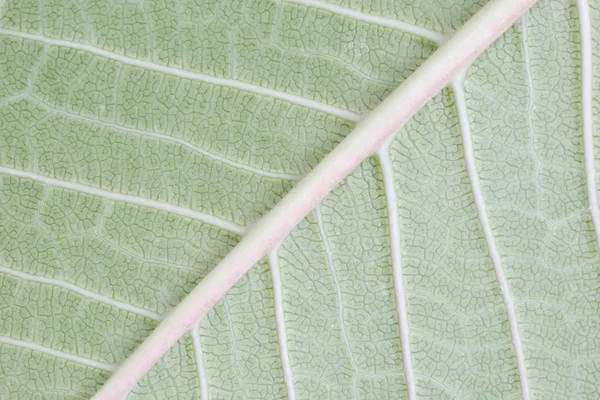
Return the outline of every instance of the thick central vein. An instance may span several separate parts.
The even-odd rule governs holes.
[[[452,85],[455,99],[463,145],[465,162],[478,215],[488,248],[500,290],[507,312],[512,342],[516,357],[518,371],[521,385],[523,400],[530,400],[530,392],[522,343],[518,327],[515,305],[503,267],[501,257],[497,247],[496,240],[488,216],[476,165],[465,97],[462,79],[457,79]]]
[[[452,81],[455,75],[471,62],[531,7],[538,0],[497,0],[488,3],[446,41],[407,79],[378,106],[358,123],[353,131],[267,213],[253,225],[242,239],[166,317],[156,329],[120,366],[93,398],[99,400],[107,400],[125,396],[166,352],[192,327],[193,323],[204,316],[252,266],[273,249],[343,179],[363,161],[374,154],[403,125],[443,88]]]

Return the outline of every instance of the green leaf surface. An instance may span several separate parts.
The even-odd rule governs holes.
[[[92,396],[120,363],[151,333],[163,316],[237,244],[244,229],[262,216],[351,131],[360,116],[374,108],[436,50],[436,39],[462,26],[485,2],[474,0],[319,1],[315,0],[154,0],[74,1],[0,0],[0,399],[85,399]],[[594,227],[600,159],[600,7],[592,0],[542,0],[467,70],[465,79],[440,93],[400,131],[387,152],[367,160],[348,177],[270,255],[238,283],[224,299],[143,378],[128,399],[407,399],[412,384],[419,399],[520,399],[526,386],[532,399],[597,399],[600,391],[600,233]],[[409,331],[400,332],[401,321],[407,321]],[[403,292],[407,307],[398,306]],[[580,39],[590,29],[592,40]],[[411,349],[401,345],[405,334]],[[581,68],[590,59],[593,69]]]

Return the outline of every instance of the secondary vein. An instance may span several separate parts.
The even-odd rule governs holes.
[[[4,174],[27,179],[31,179],[47,185],[76,191],[93,195],[111,200],[129,203],[152,208],[176,214],[201,221],[207,223],[224,230],[241,235],[245,234],[245,227],[218,218],[214,216],[187,208],[171,204],[131,195],[112,192],[102,189],[89,186],[74,182],[65,181],[40,175],[32,172],[18,170],[5,167],[0,167],[0,174]]]
[[[160,315],[154,312],[146,310],[136,306],[113,299],[107,296],[102,295],[61,280],[34,275],[0,266],[0,273],[3,273],[11,275],[20,279],[60,287],[79,294],[83,296],[97,301],[119,309],[131,312],[148,318],[159,322],[161,319]]]
[[[65,47],[86,52],[126,64],[182,78],[214,84],[238,89],[270,97],[303,106],[337,116],[343,119],[357,122],[360,118],[360,115],[353,112],[319,102],[303,97],[232,79],[214,77],[209,75],[183,70],[125,56],[105,50],[89,45],[58,39],[53,39],[48,37],[3,29],[0,29],[0,35],[3,35],[41,42],[53,46]]]
[[[581,91],[582,118],[584,149],[584,159],[586,178],[586,183],[589,206],[592,218],[598,251],[600,251],[600,209],[598,199],[595,152],[594,146],[593,117],[593,56],[591,32],[590,7],[587,0],[577,0],[577,7],[580,24],[581,66],[581,80],[582,82]]]
[[[398,208],[396,196],[395,181],[392,164],[390,159],[389,150],[386,144],[379,152],[378,155],[383,177],[384,189],[387,205],[390,236],[393,276],[397,315],[399,323],[401,345],[402,349],[403,365],[407,387],[408,397],[409,400],[416,400],[417,396],[416,391],[415,373],[412,364],[412,355],[410,345],[408,316],[403,275]]]
[[[478,215],[488,248],[500,290],[507,312],[513,347],[515,352],[523,400],[530,400],[530,392],[521,337],[519,331],[515,303],[502,265],[502,261],[490,223],[476,165],[465,97],[462,79],[458,79],[452,84],[459,121],[459,125],[462,137],[466,167],[469,178]]]
[[[296,400],[295,390],[288,346],[287,334],[284,313],[283,295],[282,291],[283,287],[281,277],[278,259],[278,248],[271,250],[268,257],[269,265],[273,286],[275,317],[277,334],[285,385],[287,393],[287,400]]]

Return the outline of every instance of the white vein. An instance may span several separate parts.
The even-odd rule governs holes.
[[[534,113],[534,91],[528,42],[527,29],[527,13],[521,19],[521,35],[522,37],[526,76],[528,89],[528,109],[527,113],[528,117],[529,146],[535,160],[536,164],[534,175],[535,180],[537,184],[536,189],[536,208],[539,213],[540,208],[539,204],[540,202],[542,185],[539,178],[540,167],[542,163],[537,154],[535,144]]]
[[[291,365],[289,355],[288,342],[284,315],[282,287],[283,289],[278,260],[278,248],[274,248],[269,254],[268,257],[273,286],[274,304],[276,325],[281,361],[288,400],[295,400],[296,398]]]
[[[23,280],[51,285],[66,289],[86,297],[111,306],[116,308],[134,313],[151,319],[157,321],[162,320],[159,314],[125,303],[97,293],[89,291],[80,287],[61,280],[33,275],[23,272],[0,266],[0,272],[8,274]]]
[[[313,7],[321,9],[346,17],[364,22],[376,24],[398,30],[406,33],[424,38],[438,44],[444,40],[445,36],[443,33],[431,30],[414,25],[394,19],[383,17],[362,12],[317,0],[283,0],[283,2],[303,5],[309,7]]]
[[[88,45],[59,39],[54,39],[42,36],[8,30],[4,29],[0,29],[0,34],[44,43],[48,45],[55,46],[65,47],[86,52],[122,63],[186,79],[194,80],[222,86],[234,88],[274,98],[324,112],[351,121],[358,121],[360,118],[359,114],[295,95],[232,79],[214,77],[209,75],[183,70],[125,56]]]
[[[246,390],[245,380],[244,382],[245,375],[242,375],[239,370],[237,364],[237,340],[235,336],[235,332],[233,328],[233,319],[232,319],[228,304],[226,295],[222,300],[223,307],[224,309],[230,335],[231,339],[231,346],[232,356],[231,360],[233,368],[235,373],[238,377],[241,388],[242,393],[244,398],[248,398]]]
[[[417,374],[418,377],[424,380],[430,381],[431,382],[438,386],[443,390],[450,394],[454,399],[461,400],[463,397],[448,387],[443,383],[429,376],[428,376],[421,374]],[[445,346],[448,343],[444,343]]]
[[[403,361],[403,365],[407,387],[408,400],[417,400],[416,389],[415,375],[412,363],[412,356],[410,345],[408,317],[405,291],[403,277],[399,221],[394,174],[392,165],[389,154],[389,149],[386,144],[379,152],[378,155],[383,177],[384,188],[388,213],[394,286],[397,314],[399,324]]]
[[[200,342],[199,329],[200,322],[198,320],[193,326],[190,333],[192,340],[194,350],[200,389],[200,400],[208,400],[208,382],[205,369],[201,344]]]
[[[592,103],[593,101],[593,62],[590,11],[590,7],[587,0],[577,0],[577,6],[580,25],[581,61],[581,76],[582,86],[581,90],[583,135],[584,147],[584,160],[586,176],[586,184],[588,197],[589,207],[591,214],[598,248],[600,251],[600,208],[598,202],[593,129]]]
[[[36,344],[24,341],[3,336],[0,336],[0,343],[6,344],[22,348],[40,352],[59,358],[85,365],[91,367],[112,372],[116,370],[116,365],[108,364],[62,352]]]
[[[515,304],[503,268],[500,254],[497,247],[495,237],[489,220],[476,166],[467,108],[463,84],[463,76],[459,76],[452,85],[458,116],[464,151],[465,162],[479,219],[481,224],[503,300],[506,307],[512,342],[515,352],[523,400],[530,400],[530,392],[522,343],[518,328]]]
[[[350,347],[350,342],[346,331],[344,319],[344,307],[340,283],[333,264],[332,253],[324,226],[321,212],[320,205],[315,208],[315,212],[319,233],[324,246],[328,266],[334,282],[338,303],[340,326],[343,339],[348,355],[355,371],[352,382],[353,399],[357,399],[356,385],[359,372],[357,365],[354,359],[353,353]]]
[[[142,136],[150,137],[179,144],[186,147],[207,157],[227,165],[258,175],[270,178],[288,180],[300,180],[303,175],[270,172],[255,168],[254,167],[239,163],[209,152],[182,139],[171,136],[143,130],[131,128],[78,115],[54,108],[45,104],[39,99],[35,97],[28,97],[50,111],[64,116],[73,119],[84,121],[88,123],[99,125],[113,129]]]
[[[224,230],[241,235],[245,233],[245,228],[231,222],[222,220],[216,217],[201,212],[178,206],[136,196],[112,192],[106,190],[88,186],[79,183],[64,181],[40,175],[35,173],[8,168],[4,167],[0,167],[0,174],[5,174],[17,177],[35,180],[46,185],[72,190],[116,201],[129,203],[141,206],[148,207],[172,213],[185,217],[195,219],[207,223]]]

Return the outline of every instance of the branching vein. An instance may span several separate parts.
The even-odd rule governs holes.
[[[93,398],[97,400],[107,400],[125,396],[162,356],[184,335],[191,329],[194,323],[205,315],[252,266],[265,256],[343,179],[363,161],[377,152],[386,141],[434,96],[452,81],[455,75],[471,62],[531,7],[537,0],[497,0],[488,3],[439,47],[424,63],[374,110],[366,115],[349,135],[337,146],[280,201],[250,228],[234,249],[174,308],[153,332],[120,366]]]

